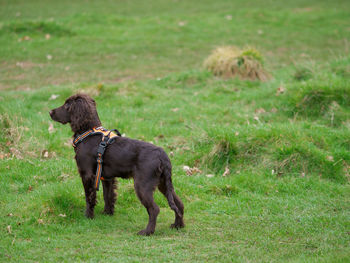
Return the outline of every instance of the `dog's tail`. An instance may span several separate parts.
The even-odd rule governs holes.
[[[175,212],[177,216],[182,218],[183,214],[177,206],[174,199],[174,194],[176,197],[174,190],[173,183],[172,185],[171,173],[172,169],[170,161],[164,152],[165,156],[164,155],[162,159],[161,157],[162,167],[162,176],[161,180],[163,185],[163,193],[167,199],[170,207]]]

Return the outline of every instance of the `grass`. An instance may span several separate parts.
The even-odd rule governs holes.
[[[270,6],[256,1],[200,1],[169,2],[153,1],[94,2],[0,1],[0,139],[0,261],[7,262],[108,262],[180,262],[349,262],[350,205],[349,194],[350,143],[348,133],[350,122],[349,92],[350,88],[348,41],[350,34],[348,25],[350,5],[345,1],[296,1],[290,2],[270,1]],[[185,229],[178,231],[169,228],[174,216],[163,196],[156,191],[155,198],[161,209],[155,234],[151,237],[140,237],[135,234],[146,225],[147,214],[135,195],[132,181],[120,180],[115,215],[111,217],[102,215],[103,199],[100,191],[94,220],[85,219],[83,189],[74,160],[74,153],[69,141],[72,135],[69,127],[53,123],[47,111],[62,104],[65,98],[77,92],[86,92],[95,98],[103,125],[107,128],[117,128],[129,137],[152,142],[164,148],[171,156],[175,189],[185,204]],[[264,82],[217,78],[202,68],[202,63],[213,48],[224,45],[255,46],[264,53],[264,64],[274,79]],[[184,165],[201,170],[189,176],[183,169]]]
[[[248,47],[243,50],[239,50],[237,47],[231,46],[227,46],[223,47],[219,47],[213,51],[211,55],[204,61],[204,67],[211,72],[216,76],[227,77],[225,78],[234,77],[238,77],[243,80],[258,80],[265,81],[269,79],[270,77],[267,72],[266,73],[262,66],[263,60],[262,55],[256,49]]]

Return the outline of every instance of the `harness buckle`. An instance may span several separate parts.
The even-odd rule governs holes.
[[[100,143],[98,148],[97,153],[103,155],[107,146],[107,142],[103,141],[100,142],[102,143]]]

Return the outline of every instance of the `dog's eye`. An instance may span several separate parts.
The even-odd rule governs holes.
[[[70,106],[70,104],[69,103],[65,103],[64,105],[64,109],[68,110]]]

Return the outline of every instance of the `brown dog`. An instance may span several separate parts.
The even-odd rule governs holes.
[[[116,200],[115,185],[115,181],[114,177],[129,178],[133,177],[135,190],[138,197],[147,210],[149,217],[149,221],[147,227],[139,232],[140,235],[150,235],[154,233],[159,209],[153,198],[153,193],[157,186],[167,199],[170,207],[175,213],[175,222],[170,226],[173,228],[180,228],[184,227],[183,215],[184,213],[184,206],[180,198],[176,195],[172,184],[171,175],[171,163],[167,155],[163,149],[146,142],[131,139],[124,137],[117,137],[115,141],[107,147],[104,155],[103,170],[103,176],[114,179],[107,181],[102,181],[103,187],[103,192],[105,204],[104,209],[104,213],[112,215],[114,212],[114,205]],[[73,132],[75,137],[101,125],[100,119],[96,110],[96,104],[94,100],[86,95],[79,94],[69,97],[61,107],[51,110],[50,115],[53,120],[63,124],[70,123]],[[96,176],[97,158],[97,152],[101,139],[101,135],[93,135],[85,138],[75,149],[76,156],[75,157],[79,172],[84,186],[86,199],[86,216],[93,219],[94,213],[94,208],[96,204],[96,189],[94,184]]]

